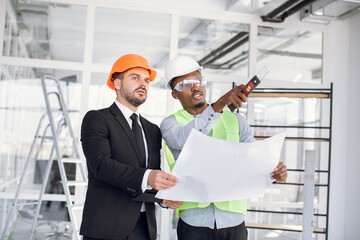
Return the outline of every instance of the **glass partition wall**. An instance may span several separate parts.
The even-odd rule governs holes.
[[[323,33],[316,28],[298,29],[296,25],[280,27],[266,26],[250,17],[231,17],[221,12],[215,17],[210,13],[199,16],[196,11],[177,11],[171,8],[152,7],[139,9],[135,4],[121,3],[106,5],[100,1],[76,3],[76,1],[27,1],[1,0],[6,9],[0,16],[2,35],[0,65],[1,69],[0,90],[0,230],[4,226],[7,210],[11,202],[39,120],[45,109],[40,80],[45,75],[50,75],[60,80],[75,133],[79,135],[82,116],[87,110],[108,107],[115,100],[115,94],[105,84],[113,62],[123,54],[131,53],[140,54],[149,60],[151,66],[158,71],[158,77],[151,84],[148,99],[139,111],[151,121],[159,125],[162,119],[181,108],[179,102],[172,99],[170,91],[165,88],[164,69],[168,60],[177,55],[189,55],[205,67],[204,73],[208,82],[206,99],[210,104],[231,89],[233,85],[245,84],[261,66],[266,65],[271,70],[259,87],[274,87],[289,86],[318,88],[322,86],[322,51]],[[293,99],[260,99],[251,99],[239,110],[248,120],[250,124],[311,124],[315,126],[323,122],[321,105],[318,101]],[[249,206],[265,209],[270,205],[285,208],[287,204],[301,208],[302,187],[273,185],[266,193],[263,199],[249,199]],[[308,144],[296,142],[285,142],[283,158],[289,168],[301,167],[304,149],[315,149],[322,154],[322,144]],[[158,208],[159,239],[176,239],[176,219],[174,211]],[[30,175],[26,177],[26,191],[34,200],[44,169],[44,162],[40,157],[31,166]],[[66,210],[57,200],[51,204],[43,204],[43,220],[54,221],[68,221]],[[301,217],[280,217],[270,214],[265,216],[249,213],[248,221],[280,224],[301,225]],[[297,237],[301,233],[251,229],[249,239]],[[33,211],[33,207],[24,207],[17,221],[26,224]],[[255,136],[261,133],[274,134],[281,129],[253,128]],[[321,192],[316,195],[316,204],[323,205]],[[290,173],[289,179],[301,179],[297,173]],[[317,132],[305,131],[301,135],[313,136]],[[46,190],[48,194],[59,186],[55,185]],[[289,156],[288,152],[296,152],[297,156]],[[46,146],[42,154],[46,157],[47,150]],[[288,134],[299,134],[291,130]]]

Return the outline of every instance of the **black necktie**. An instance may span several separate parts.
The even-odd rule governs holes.
[[[139,147],[139,153],[141,161],[141,166],[144,167],[145,167],[145,161],[146,163],[145,156],[145,149],[143,136],[141,127],[140,126],[138,123],[137,118],[138,118],[137,114],[133,113],[130,117],[132,120],[132,130]]]

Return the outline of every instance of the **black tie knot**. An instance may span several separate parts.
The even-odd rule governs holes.
[[[135,113],[133,113],[130,117],[131,120],[132,118],[132,121],[137,121],[138,115]]]

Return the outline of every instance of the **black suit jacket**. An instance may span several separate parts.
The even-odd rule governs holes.
[[[89,181],[84,208],[80,234],[89,237],[103,239],[121,239],[126,237],[133,229],[139,217],[142,202],[133,201],[134,198],[142,194],[141,187],[143,176],[146,170],[140,167],[140,161],[138,153],[138,149],[134,135],[127,121],[122,113],[115,103],[108,108],[95,111],[89,111],[85,116],[82,123],[81,132],[81,140],[84,153],[86,158],[89,175]],[[148,169],[160,169],[161,132],[159,128],[142,117],[140,119],[146,138],[148,150]],[[145,204],[149,232],[151,239],[156,239],[156,232],[155,209],[154,203],[149,202]]]

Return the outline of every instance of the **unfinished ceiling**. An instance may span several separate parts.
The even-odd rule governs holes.
[[[83,62],[87,6],[22,0],[12,0],[13,9],[15,9],[19,28],[18,35],[23,42],[30,58],[60,60],[64,61]],[[171,24],[171,15],[97,7],[95,15],[94,34],[93,63],[112,64],[117,57],[128,52],[138,53],[146,56],[155,68],[164,68],[169,56]],[[230,72],[246,76],[249,53],[249,25],[231,22],[188,17],[180,17],[179,28],[178,53],[192,56],[208,69],[224,73]],[[319,70],[321,74],[322,44],[322,34],[303,31],[291,31],[275,27],[259,26],[258,32],[257,61],[275,65],[279,61],[290,68],[299,64],[318,80]],[[299,15],[302,9],[312,9],[319,14],[322,8],[323,15],[330,14],[335,14],[334,1],[326,0],[233,0],[224,1],[220,0],[212,0],[207,3],[217,7],[223,7],[226,11],[240,13],[247,13],[258,16],[265,22],[284,22],[287,18],[295,13]],[[347,14],[358,11],[360,0],[347,1],[343,0],[336,3],[342,2],[343,10]],[[45,74],[42,70],[38,70],[37,75]],[[299,78],[298,74],[289,78],[293,79]]]

